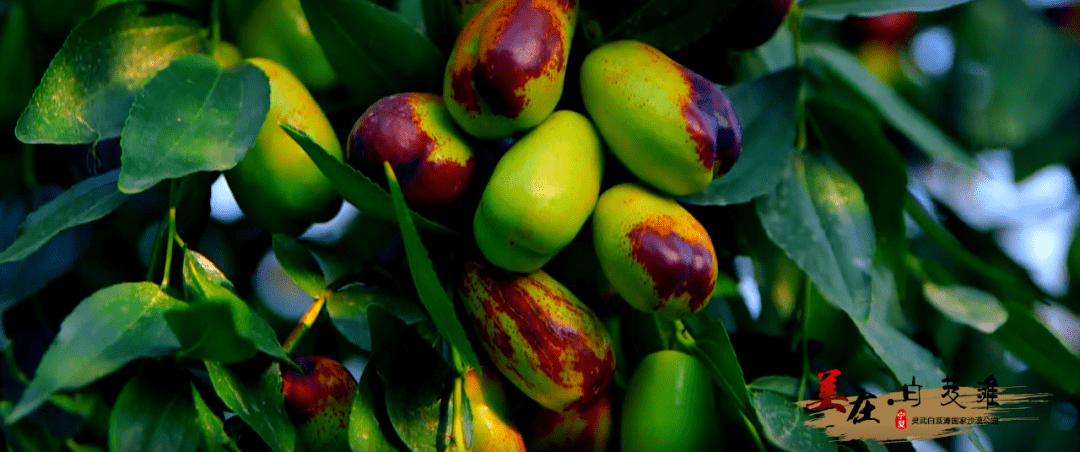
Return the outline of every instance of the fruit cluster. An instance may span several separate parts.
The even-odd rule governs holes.
[[[301,84],[276,65],[256,59],[270,78],[273,95],[267,125],[288,122],[312,136],[326,150],[386,187],[388,163],[409,206],[421,213],[464,213],[463,231],[471,230],[475,245],[456,280],[456,290],[490,362],[499,373],[540,406],[529,434],[522,436],[484,385],[502,385],[486,371],[482,380],[471,371],[466,379],[474,422],[474,451],[492,437],[501,448],[548,450],[605,450],[611,430],[611,384],[616,364],[613,339],[597,315],[569,289],[542,269],[591,223],[591,239],[599,266],[614,292],[635,309],[677,321],[701,310],[711,299],[719,273],[716,253],[706,228],[674,198],[700,193],[716,178],[727,173],[739,157],[743,135],[736,112],[721,88],[646,43],[630,40],[609,42],[591,50],[580,64],[579,87],[565,86],[579,7],[575,0],[491,0],[461,9],[461,28],[445,69],[442,94],[411,92],[383,97],[358,117],[342,149],[320,115],[292,113],[315,104],[307,99],[288,107],[276,93]],[[649,356],[638,365],[629,384],[623,416],[623,450],[707,450],[716,446],[709,433],[715,423],[712,380],[695,357],[667,350]],[[276,222],[252,218],[264,229],[295,234],[301,225],[326,218],[324,212],[339,201],[333,192],[321,197],[327,202],[293,206],[289,200],[247,200],[242,189],[237,196],[242,207],[259,202],[273,202]],[[228,176],[231,185],[266,185],[257,191],[265,193],[285,177],[305,179],[304,173],[257,175],[245,169],[253,159],[286,158],[270,149],[285,149],[278,127],[268,127],[255,149]],[[312,403],[295,382],[310,376],[291,370],[284,372],[286,404],[309,407]],[[565,89],[580,89],[583,111],[557,110]],[[667,430],[645,425],[655,409],[674,414]],[[326,429],[325,422],[293,410],[300,427]],[[502,156],[484,156],[496,139],[513,142]],[[604,179],[606,166],[622,165],[632,177]],[[299,360],[302,370],[319,369],[325,358]],[[331,185],[323,179],[305,190],[305,196]],[[697,404],[690,419],[679,413],[684,403]],[[342,445],[342,437],[312,433]],[[355,393],[354,386],[338,385],[340,390]]]

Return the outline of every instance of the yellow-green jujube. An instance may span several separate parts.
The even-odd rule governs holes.
[[[290,69],[310,90],[323,90],[333,86],[340,80],[312,32],[299,0],[261,0],[240,25],[237,37],[237,44],[245,56],[271,59]]]
[[[502,379],[495,368],[485,367],[481,376],[474,368],[469,367],[464,378],[464,389],[469,401],[473,422],[471,452],[526,452],[523,435],[514,424]]]
[[[711,452],[719,449],[719,422],[714,395],[713,382],[706,367],[697,358],[678,351],[666,350],[646,355],[635,369],[628,384],[621,415],[621,452],[652,452],[669,451],[692,452]]]
[[[599,198],[593,216],[593,237],[595,249],[602,271],[622,298],[633,307],[646,312],[653,312],[672,319],[680,319],[701,310],[709,301],[715,287],[718,273],[717,260],[711,239],[704,227],[684,208],[673,199],[636,183],[623,183],[607,189]]]
[[[674,196],[692,195],[703,191],[716,176],[725,174],[737,160],[741,149],[742,134],[740,124],[730,101],[720,88],[706,79],[679,64],[652,46],[636,41],[615,41],[603,45],[591,51],[582,62],[580,78],[583,103],[611,151],[634,175],[651,186]]]
[[[510,271],[526,273],[539,269],[573,240],[592,212],[597,200],[605,161],[600,138],[588,119],[579,113],[565,110],[554,112],[549,118],[516,142],[498,162],[484,191],[474,217],[474,233],[477,244],[484,257],[497,266]]]
[[[242,63],[244,59],[238,47],[231,43],[224,41],[220,41],[214,49],[212,57],[226,69],[230,68],[238,64]]]
[[[341,199],[335,188],[300,146],[280,128],[280,124],[289,124],[305,132],[335,158],[343,161],[343,151],[339,140],[329,121],[307,89],[288,69],[269,59],[253,58],[247,61],[261,68],[268,77],[270,86],[270,109],[252,147],[235,167],[225,172],[225,177],[242,211],[258,227],[269,232],[296,235],[302,233],[311,223],[330,220],[340,207]]]

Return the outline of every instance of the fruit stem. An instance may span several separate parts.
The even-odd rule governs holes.
[[[463,389],[464,381],[464,373],[459,372],[454,381],[454,416],[453,425],[452,450],[457,451],[468,451],[464,440],[463,417],[463,401],[464,393]],[[455,363],[460,362],[460,358],[456,350],[452,348],[452,352],[455,358]]]
[[[4,348],[4,354],[7,365],[11,374],[20,382],[27,385],[30,381],[29,376],[22,369],[19,365],[14,356],[13,344],[9,341]]]
[[[288,337],[283,345],[286,354],[291,354],[296,345],[303,336],[312,326],[325,304],[327,297],[328,299],[332,291],[326,290],[314,299],[312,303]]]
[[[28,144],[23,144],[22,151],[22,165],[24,181],[29,189],[36,189],[38,185],[36,174],[34,155],[32,146]]]
[[[766,452],[767,450],[759,434],[752,421],[743,413],[742,419],[747,429],[750,433],[752,438],[757,446],[758,450],[762,452]]]
[[[182,242],[177,235],[176,230],[176,210],[178,187],[178,180],[173,178],[170,182],[169,209],[168,214],[168,229],[169,239],[166,243],[166,254],[165,258],[164,269],[161,285],[163,289],[169,285],[174,241]]]
[[[803,274],[804,284],[804,293],[801,312],[802,322],[801,328],[802,332],[801,344],[802,348],[802,370],[796,399],[801,399],[806,389],[808,376],[810,373],[810,367],[808,355],[809,325],[808,317],[809,317],[811,299],[813,287],[808,275]]]
[[[696,347],[696,341],[684,324],[681,320],[674,320],[675,331],[675,337],[679,344],[688,351],[693,351]]]
[[[209,55],[213,56],[220,41],[221,32],[220,15],[220,0],[213,0],[211,4],[211,39],[209,49]]]
[[[801,19],[802,13],[797,2],[793,2],[787,20],[787,24],[792,34],[792,50],[795,67],[801,69],[802,67],[802,60],[800,54],[801,28]],[[805,83],[801,83],[798,88],[797,111],[797,125],[795,145],[795,149],[800,150],[806,148],[807,138],[807,123],[805,103],[806,95]]]

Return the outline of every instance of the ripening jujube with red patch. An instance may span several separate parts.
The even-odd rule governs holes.
[[[704,227],[687,211],[673,199],[635,183],[624,183],[608,189],[599,198],[593,217],[593,238],[595,248],[602,270],[621,297],[634,308],[647,312],[654,312],[670,319],[680,319],[699,311],[708,303],[714,290],[718,274],[717,259],[711,239]]]
[[[626,40],[607,43],[591,51],[582,62],[580,80],[584,105],[608,147],[630,172],[649,185],[674,196],[684,196],[700,193],[711,183],[714,177],[726,174],[738,159],[742,144],[742,134],[739,121],[729,99],[717,85],[679,64],[653,46],[637,41]]]
[[[509,273],[480,261],[468,261],[456,285],[464,306],[485,350],[497,369],[525,394],[545,408],[558,411],[586,406],[601,395],[613,378],[615,362],[612,340],[599,318],[567,288],[542,270],[526,274]]]
[[[576,0],[489,0],[478,10],[464,26],[455,43],[444,76],[443,94],[450,113],[466,132],[476,137],[488,139],[504,138],[537,125],[553,112],[562,94],[570,47],[577,21],[578,5]]]
[[[613,414],[612,415],[613,403],[610,391],[604,391],[598,399],[586,407],[561,411],[553,411],[539,406],[530,423],[531,429],[527,437],[527,442],[530,452],[562,452],[566,451],[585,452],[601,452],[607,450],[612,430]]]
[[[348,162],[372,179],[385,184],[384,161],[389,162],[401,184],[402,192],[409,206],[425,208],[445,207],[457,202],[465,192],[471,182],[475,165],[474,153],[447,111],[441,96],[427,93],[403,93],[386,97],[373,104],[355,123],[349,135],[347,149]]]
[[[321,356],[304,356],[295,359],[299,370],[290,366],[283,365],[281,369],[282,386],[281,390],[284,397],[286,411],[297,427],[298,439],[304,443],[309,450],[334,451],[349,451],[348,436],[348,425],[353,402],[357,394],[357,385],[351,373],[341,364],[333,359]]]

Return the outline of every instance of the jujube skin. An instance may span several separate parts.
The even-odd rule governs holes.
[[[268,232],[300,235],[311,223],[328,221],[337,213],[341,204],[341,197],[331,183],[300,146],[279,125],[289,124],[306,133],[335,159],[343,160],[342,146],[328,119],[310,93],[296,76],[279,63],[264,58],[252,58],[247,61],[261,68],[268,77],[270,86],[270,108],[253,147],[247,150],[242,160],[233,168],[223,173],[242,212],[258,227]]]
[[[475,213],[473,225],[476,242],[484,257],[496,266],[514,272],[526,273],[539,269],[574,239],[592,212],[599,192],[604,166],[604,154],[600,139],[589,120],[579,113],[563,110],[554,113],[540,125],[516,141],[497,164],[483,192]]]
[[[576,0],[492,0],[483,4],[468,21],[458,36],[450,55],[444,76],[443,94],[450,113],[466,132],[478,138],[489,139],[506,138],[514,133],[535,127],[552,113],[562,95],[570,47],[577,21],[578,7]]]
[[[625,40],[607,43],[591,51],[582,63],[580,81],[584,105],[608,147],[623,165],[640,180],[672,196],[685,196],[701,193],[716,177],[727,174],[741,153],[742,137],[741,126],[729,99],[717,85],[679,64],[654,47],[638,41]]]
[[[636,183],[623,183],[608,189],[601,195],[593,216],[593,237],[596,253],[602,270],[621,297],[634,308],[673,319],[681,319],[703,309],[712,297],[718,274],[717,259],[711,238],[702,225],[684,208],[673,199]]]
[[[588,406],[606,390],[614,375],[615,361],[612,340],[598,317],[563,285],[541,270],[526,274],[509,273],[478,260],[467,261],[457,283],[457,290],[484,349],[497,369],[526,395],[548,410],[560,411]]]
[[[681,451],[690,452],[703,452],[720,450],[719,419],[714,398],[714,384],[706,366],[693,356],[674,350],[664,350],[647,355],[638,365],[628,383],[621,414],[621,452]]]
[[[244,19],[237,30],[237,43],[241,51],[247,56],[271,59],[288,68],[310,89],[318,91],[330,88],[338,83],[339,78],[314,35],[299,0],[260,0]]]
[[[464,389],[470,403],[473,425],[473,438],[470,451],[477,452],[526,452],[523,436],[510,416],[510,406],[506,399],[506,392],[502,378],[497,370],[490,366],[484,366],[482,375],[470,366],[464,377]]]
[[[530,423],[530,429],[527,439],[530,452],[589,451],[603,451],[607,450],[611,435],[613,420],[613,405],[610,391],[606,391],[589,406],[562,411],[553,411],[539,406]]]
[[[385,97],[369,107],[353,126],[347,141],[347,162],[386,188],[383,162],[389,162],[395,171],[407,204],[414,208],[437,208],[453,205],[462,197],[470,185],[476,164],[473,151],[458,127],[449,116],[441,96],[428,93],[402,93]]]
[[[308,449],[335,452],[346,452],[350,450],[348,440],[348,426],[353,403],[357,395],[357,384],[350,372],[340,363],[330,358],[319,356],[303,356],[295,360],[299,369],[283,365],[281,370],[282,384],[281,390],[284,397],[286,411],[297,427],[298,439],[305,444]]]

